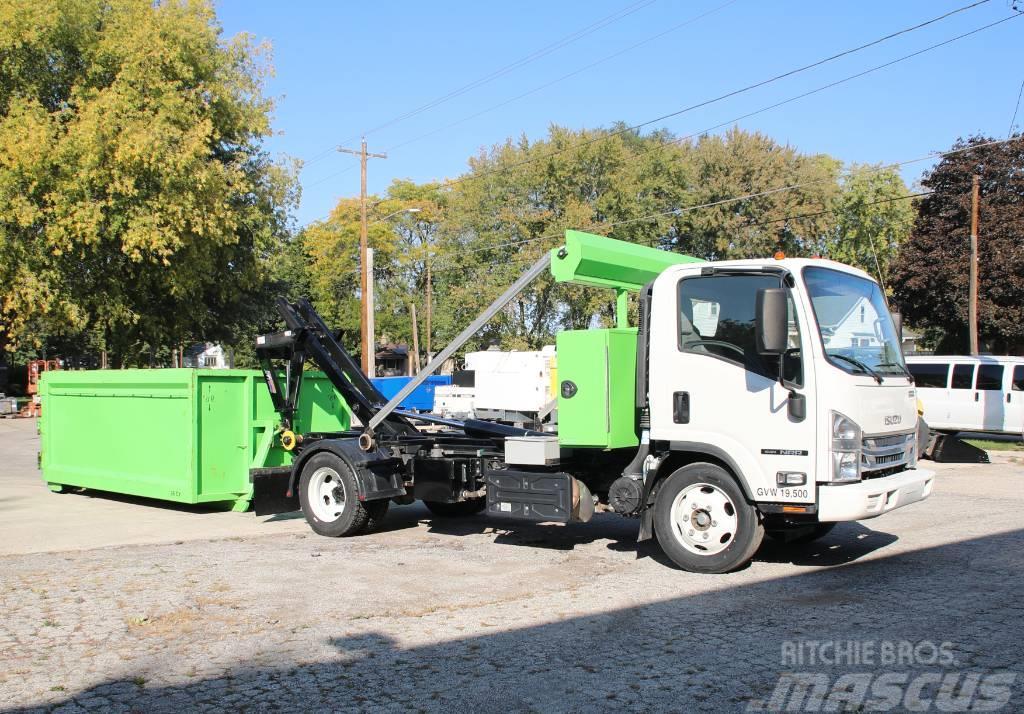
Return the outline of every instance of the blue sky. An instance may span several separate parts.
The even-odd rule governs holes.
[[[823,58],[969,4],[970,0],[919,0],[840,2],[777,0],[624,0],[485,2],[277,2],[249,0],[215,0],[226,36],[245,31],[272,44],[275,73],[266,90],[277,102],[271,151],[308,161],[301,175],[304,196],[296,217],[300,225],[325,216],[339,197],[359,194],[358,159],[331,150],[340,143],[358,146],[358,137],[366,131],[369,151],[388,152],[388,159],[370,161],[369,191],[382,192],[395,177],[422,181],[456,176],[465,170],[468,157],[511,136],[544,137],[551,122],[575,128],[639,123]],[[826,152],[848,162],[898,162],[948,148],[958,136],[979,133],[1005,138],[1024,74],[1024,16],[832,89],[738,122],[745,129],[761,131],[804,152]],[[1010,0],[993,1],[855,54],[658,124],[681,135],[698,131],[916,51],[1013,14]],[[404,120],[393,120],[574,35],[578,38]],[[913,183],[929,163],[904,166],[903,177]],[[460,120],[506,101],[506,105],[466,121]],[[679,29],[671,28],[714,9],[711,13]],[[578,75],[531,92],[579,69]],[[620,53],[588,70],[583,67]],[[1016,121],[1024,127],[1024,108]]]

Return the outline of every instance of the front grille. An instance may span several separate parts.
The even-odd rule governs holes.
[[[881,469],[890,469],[910,463],[917,435],[913,432],[899,434],[872,436],[865,436],[862,441],[862,471],[869,472]]]

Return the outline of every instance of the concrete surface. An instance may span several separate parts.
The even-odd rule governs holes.
[[[308,531],[304,519],[290,515],[258,518],[251,513],[237,513],[106,493],[86,492],[52,493],[44,485],[36,465],[39,442],[35,419],[2,419],[0,426],[0,555],[81,549],[130,544],[141,544]]]
[[[606,514],[583,526],[516,525],[481,519],[430,522],[419,507],[395,508],[380,532],[350,539],[325,539],[312,534],[302,521],[270,521],[247,514],[197,513],[140,502],[48,493],[35,472],[33,434],[0,421],[2,584],[0,706],[7,710],[102,711],[286,710],[355,711],[747,711],[779,704],[797,710],[815,707],[776,696],[793,672],[823,678],[830,698],[817,708],[875,711],[878,702],[845,703],[839,677],[903,676],[893,709],[963,710],[966,701],[1014,712],[1023,709],[1024,465],[1004,459],[989,465],[933,465],[940,475],[930,500],[864,523],[843,524],[816,545],[783,546],[767,540],[749,569],[723,576],[700,576],[672,569],[655,545],[636,547],[636,522]],[[822,642],[872,653],[906,645],[908,659],[831,664],[792,659],[793,649],[822,652]],[[1004,687],[968,688],[968,680],[995,676]],[[950,662],[931,659],[928,646],[950,653]]]

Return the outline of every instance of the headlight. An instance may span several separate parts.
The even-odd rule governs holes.
[[[832,422],[832,451],[846,451],[859,450],[861,447],[861,431],[859,426],[846,416],[838,412],[831,412]]]
[[[862,433],[860,428],[855,422],[839,412],[832,411],[831,416],[831,449],[832,467],[829,480],[833,482],[855,481],[860,479],[862,439]]]

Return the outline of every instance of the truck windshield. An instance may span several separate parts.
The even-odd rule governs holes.
[[[879,286],[873,281],[847,273],[822,267],[804,268],[803,275],[818,324],[823,347],[832,365],[851,373],[876,373],[882,375],[907,374],[901,348],[892,319]]]

